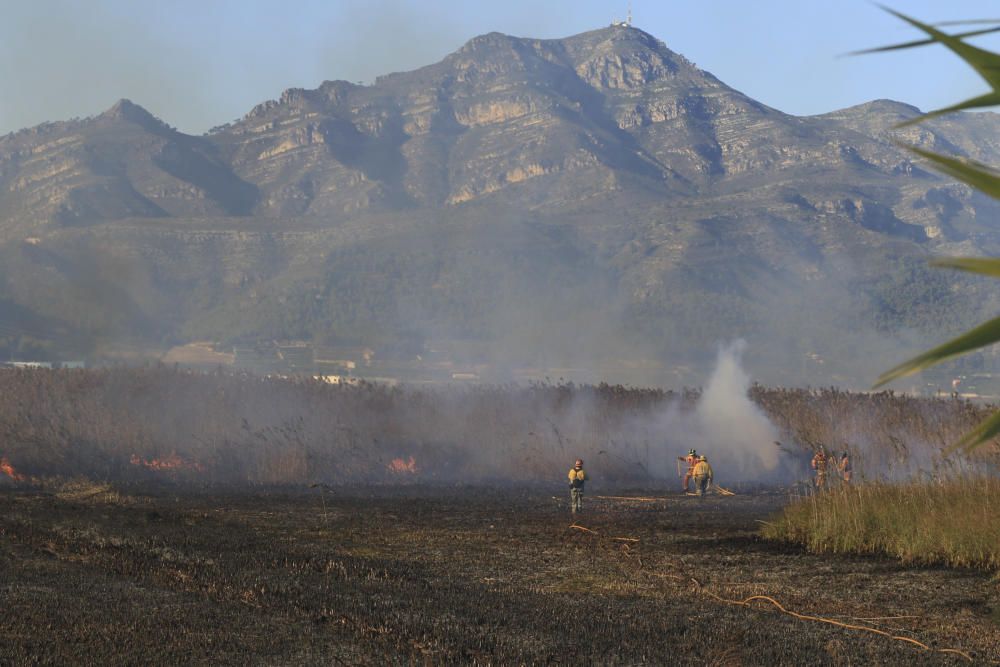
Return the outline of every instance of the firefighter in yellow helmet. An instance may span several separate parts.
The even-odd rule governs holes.
[[[573,467],[569,471],[568,475],[571,498],[571,509],[574,514],[582,510],[582,501],[584,493],[584,485],[587,478],[583,466],[583,459],[577,459]]]
[[[843,451],[838,464],[838,469],[841,475],[843,482],[847,484],[850,484],[852,477],[853,469],[848,451]]]
[[[689,484],[692,477],[694,468],[698,460],[698,456],[695,449],[690,449],[686,457],[678,457],[679,461],[686,465],[686,471],[683,477],[683,489],[685,493],[689,492]]]
[[[825,488],[826,482],[826,477],[828,461],[824,446],[820,446],[816,452],[811,462],[811,466],[815,474],[815,479],[814,483],[817,490],[821,490]]]
[[[710,487],[713,480],[713,471],[707,460],[707,456],[701,455],[694,467],[693,472],[693,476],[696,491],[698,496],[703,496]]]

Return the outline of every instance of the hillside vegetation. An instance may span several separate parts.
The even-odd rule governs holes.
[[[928,256],[1000,252],[996,204],[934,173],[893,142],[948,149],[988,164],[1000,161],[994,142],[1000,123],[994,114],[961,114],[900,130],[893,126],[920,113],[906,104],[881,100],[819,116],[795,117],[751,99],[641,30],[619,25],[551,41],[484,34],[436,64],[379,78],[369,87],[331,80],[313,89],[291,89],[203,137],[184,135],[128,100],[92,118],[47,124],[0,137],[0,353],[9,357],[80,359],[119,345],[161,349],[196,339],[228,343],[278,339],[398,347],[451,338],[489,344],[495,357],[526,365],[544,357],[550,367],[646,357],[677,365],[711,360],[718,341],[742,337],[750,343],[753,374],[771,383],[868,384],[871,365],[889,350],[902,356],[941,334],[967,327],[1000,302],[989,282],[927,272]]]

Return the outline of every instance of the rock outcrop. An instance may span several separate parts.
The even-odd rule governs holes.
[[[1000,235],[991,223],[999,207],[936,174],[894,143],[898,140],[1000,164],[1000,120],[994,114],[958,114],[899,130],[894,125],[920,112],[909,105],[883,100],[813,117],[794,117],[746,97],[639,29],[615,26],[557,40],[524,39],[493,33],[477,37],[437,64],[381,77],[370,87],[331,80],[312,90],[292,89],[202,137],[184,135],[126,99],[94,118],[47,124],[0,138],[0,249],[10,260],[0,275],[0,299],[59,320],[58,288],[39,291],[34,279],[74,280],[71,258],[85,247],[123,261],[144,291],[130,300],[160,304],[145,315],[150,332],[221,336],[239,303],[242,332],[262,333],[252,322],[266,302],[282,313],[293,302],[311,324],[268,325],[274,335],[305,336],[344,317],[352,290],[400,290],[372,300],[392,314],[351,312],[352,321],[392,327],[407,319],[425,327],[452,304],[480,303],[462,264],[440,258],[457,248],[480,255],[500,285],[527,266],[552,278],[542,266],[561,266],[563,278],[574,282],[585,266],[615,293],[619,319],[673,312],[675,285],[701,289],[753,311],[759,280],[811,283],[832,277],[852,263],[863,280],[878,280],[878,269],[857,264],[872,256],[913,257],[951,251],[994,253],[1000,250]],[[395,252],[412,247],[403,259],[408,287],[353,283],[338,272],[358,269],[349,257]],[[495,235],[516,221],[518,233],[497,261]],[[494,248],[446,239],[476,229]]]

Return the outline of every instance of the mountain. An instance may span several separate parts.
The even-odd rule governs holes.
[[[184,135],[126,99],[94,118],[47,124],[0,137],[0,337],[9,348],[28,336],[45,349],[87,352],[110,341],[162,345],[194,339],[233,341],[281,338],[360,343],[410,351],[440,338],[479,341],[490,360],[558,366],[644,358],[675,364],[711,357],[718,341],[746,337],[759,370],[824,379],[857,377],[872,369],[863,351],[890,355],[902,341],[913,347],[963,327],[1000,302],[988,283],[925,269],[928,255],[998,253],[997,204],[929,170],[894,142],[900,141],[1000,164],[1000,118],[993,113],[957,114],[900,130],[893,126],[920,111],[885,99],[818,116],[795,117],[748,98],[638,28],[614,26],[562,39],[537,40],[492,33],[475,38],[437,64],[381,77],[371,86],[328,80],[315,89],[292,89],[201,137]]]

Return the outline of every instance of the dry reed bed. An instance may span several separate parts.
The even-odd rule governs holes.
[[[202,484],[253,484],[380,483],[410,474],[415,481],[548,480],[573,457],[599,459],[604,480],[650,480],[643,459],[655,447],[670,453],[680,446],[655,425],[665,410],[692,410],[700,395],[698,390],[669,391],[605,385],[541,384],[526,386],[335,386],[313,381],[224,373],[204,374],[162,367],[77,370],[0,370],[0,456],[26,476],[77,475],[97,480],[165,479]],[[807,451],[820,444],[897,458],[910,456],[914,448],[939,450],[983,416],[986,409],[958,399],[918,399],[885,393],[863,394],[832,390],[776,389],[754,386],[749,396],[775,423],[789,448],[808,458]],[[392,472],[392,460],[412,461],[410,470]]]
[[[785,508],[779,519],[764,525],[763,534],[768,538],[803,544],[815,553],[863,553],[886,554],[911,564],[938,564],[994,570],[1000,569],[1000,480],[990,477],[974,477],[969,479],[955,478],[937,482],[875,483],[845,487],[798,500]]]

